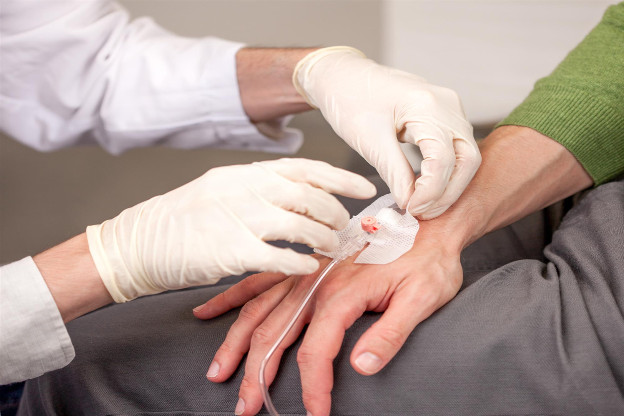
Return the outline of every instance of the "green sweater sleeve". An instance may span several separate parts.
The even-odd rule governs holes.
[[[624,2],[608,8],[601,21],[549,76],[538,81],[529,97],[498,125],[517,125],[532,128],[562,144],[576,157],[593,179],[596,185],[609,181],[624,173]]]

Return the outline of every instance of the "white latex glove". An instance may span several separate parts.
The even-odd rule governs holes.
[[[335,132],[372,165],[388,185],[398,205],[423,219],[430,219],[440,215],[457,200],[478,169],[481,157],[472,133],[472,127],[465,117],[460,100],[454,91],[427,83],[423,78],[377,64],[355,49],[347,47],[332,47],[318,50],[308,55],[299,62],[293,74],[293,83],[302,96],[314,107],[318,107]],[[424,159],[421,165],[421,176],[416,179],[412,168],[400,148],[399,141],[415,144],[419,146]]]
[[[349,220],[349,213],[330,192],[356,198],[371,198],[376,192],[374,185],[360,176],[322,162],[303,159],[281,159],[271,161],[212,169],[197,179],[164,195],[158,196],[125,210],[115,218],[87,228],[89,249],[102,280],[115,301],[122,302],[141,296],[168,290],[213,283],[225,276],[236,275],[249,271],[270,271],[291,274],[308,274],[316,270],[320,264],[313,257],[269,245],[264,241],[283,240],[302,243],[329,251],[337,247],[338,241],[333,229],[345,228]]]

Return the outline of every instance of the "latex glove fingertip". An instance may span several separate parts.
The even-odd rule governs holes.
[[[358,180],[354,185],[355,191],[360,198],[364,199],[368,199],[373,197],[377,194],[377,190],[374,184],[362,177],[362,180]]]

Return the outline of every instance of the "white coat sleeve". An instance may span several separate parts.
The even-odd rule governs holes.
[[[31,257],[0,267],[0,385],[26,380],[65,366],[75,357],[74,349],[58,308],[43,278]]]
[[[135,147],[160,144],[181,148],[192,148],[206,146],[288,153],[296,151],[302,142],[300,131],[283,127],[279,134],[274,134],[271,139],[261,134],[256,126],[250,122],[242,107],[237,81],[235,56],[242,44],[215,38],[184,38],[166,31],[146,17],[130,21],[128,12],[116,3],[108,0],[3,0],[0,10],[0,57],[2,68],[0,75],[0,127],[4,132],[30,147],[47,151],[77,144],[97,143],[110,152],[116,154]]]

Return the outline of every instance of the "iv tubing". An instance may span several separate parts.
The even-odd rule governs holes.
[[[299,307],[281,334],[271,348],[263,360],[260,367],[259,374],[259,380],[262,392],[262,396],[266,407],[271,416],[279,416],[271,400],[268,390],[268,386],[265,377],[265,369],[269,361],[281,343],[292,328],[320,284],[325,277],[336,264],[337,264],[344,259],[340,257],[336,257],[325,267],[305,296]]]

